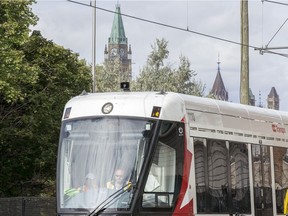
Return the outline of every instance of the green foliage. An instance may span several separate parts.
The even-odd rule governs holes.
[[[0,3],[0,71],[1,78],[0,83],[0,97],[3,97],[5,101],[11,102],[15,102],[19,100],[23,100],[25,96],[24,86],[31,82],[35,82],[37,78],[37,67],[35,68],[25,61],[23,50],[21,48],[24,43],[29,39],[29,26],[36,24],[37,18],[32,14],[31,10],[28,6],[32,4],[35,0],[16,0],[12,1],[6,0],[2,0]]]
[[[130,74],[126,71],[123,71],[123,69],[121,66],[121,61],[119,57],[112,60],[104,62],[104,64],[100,66],[101,65],[96,65],[96,73],[95,77],[96,83],[96,92],[116,92],[121,90],[120,87],[120,83],[123,82],[131,82]]]
[[[55,193],[56,163],[57,147],[62,113],[64,105],[69,99],[85,90],[89,91],[91,83],[90,69],[86,66],[86,62],[79,60],[77,55],[43,38],[40,33],[35,31],[29,36],[29,26],[36,24],[37,18],[31,11],[30,5],[36,1],[33,0],[0,0],[0,104],[0,196],[24,196],[45,194],[50,195]]]
[[[159,70],[161,66],[164,66],[164,60],[168,58],[169,54],[169,52],[167,48],[169,42],[164,39],[158,40],[160,39],[156,39],[156,43],[153,43],[155,44],[151,46],[152,50],[152,51],[148,57],[148,61],[147,59],[149,65],[155,68],[156,72],[157,71]]]
[[[190,63],[187,57],[180,56],[180,64],[178,68],[174,69],[168,64],[165,62],[168,60],[169,52],[167,47],[169,43],[164,39],[158,40],[157,38],[156,42],[152,48],[152,52],[148,57],[147,62],[140,73],[135,82],[133,82],[132,89],[138,91],[158,91],[162,90],[166,91],[170,91],[192,95],[203,96],[203,94],[205,87],[200,81],[196,81],[195,77],[197,74],[190,69]]]
[[[180,64],[178,68],[178,70],[174,71],[174,81],[173,85],[175,89],[174,91],[177,92],[185,94],[193,95],[198,96],[203,96],[204,91],[205,89],[205,85],[201,82],[196,80],[195,77],[197,76],[196,72],[191,70],[190,67],[190,63],[189,59],[183,56],[180,56]]]
[[[31,68],[35,68],[36,75],[36,79],[23,85],[21,81],[16,79],[15,85],[22,85],[22,99],[12,102],[2,97],[0,108],[0,149],[1,155],[0,192],[0,196],[16,196],[20,195],[24,196],[44,194],[51,195],[55,193],[56,163],[57,148],[60,128],[60,122],[64,105],[71,97],[81,93],[82,90],[90,90],[91,81],[90,70],[84,61],[78,60],[78,55],[74,54],[70,51],[43,38],[39,32],[33,32],[28,41],[22,45],[23,61],[28,62]]]
[[[119,57],[114,60],[109,62],[105,62],[103,66],[97,66],[96,69],[96,73],[95,77],[96,81],[96,91],[99,92],[111,92],[120,91],[120,83],[122,78],[120,73],[119,75],[120,68],[121,69],[120,61]]]

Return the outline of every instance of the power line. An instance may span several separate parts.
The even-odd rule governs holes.
[[[276,36],[286,23],[288,20],[288,18],[286,19],[280,27],[269,41],[265,47],[264,49],[263,44],[263,5],[264,1],[268,2],[273,3],[284,5],[286,5],[287,6],[288,4],[274,1],[266,0],[262,0],[262,48],[257,48],[254,50],[259,50],[260,54],[268,53],[278,55],[285,57],[288,57],[288,54],[279,53],[270,51],[272,50],[281,49],[288,49],[288,47],[268,47],[271,42]]]
[[[95,8],[103,11],[116,14],[120,14],[122,16],[134,19],[145,22],[149,23],[166,27],[174,29],[191,33],[214,39],[242,46],[244,46],[252,48],[257,49],[258,47],[247,44],[242,44],[239,42],[234,41],[207,34],[191,30],[190,30],[187,28],[183,28],[167,24],[159,22],[146,19],[130,15],[126,14],[120,13],[110,10],[96,6]],[[67,1],[85,6],[92,7],[93,7],[92,5],[79,2],[71,0],[67,0]]]
[[[274,1],[267,0],[263,0],[261,1],[266,1],[266,2],[278,4],[288,6],[288,4],[286,3]]]
[[[275,37],[281,29],[285,24],[287,21],[288,19],[288,17],[280,27],[276,33],[275,33],[266,46],[267,48],[270,43]]]
[[[242,43],[227,39],[199,32],[191,30],[188,29],[188,25],[187,28],[183,28],[167,24],[150,20],[134,16],[126,14],[120,13],[110,10],[89,4],[84,3],[75,1],[73,0],[66,0],[69,2],[89,7],[93,7],[99,10],[100,10],[111,13],[118,14],[122,16],[138,20],[140,21],[149,23],[166,27],[170,28],[195,34],[209,38],[210,38],[221,41],[237,45],[252,48],[255,50],[261,51],[260,52],[260,54],[268,53],[273,54],[279,55],[284,57],[288,57],[288,54],[285,54],[273,52],[268,50],[270,48],[257,47],[252,45],[246,44],[242,44]],[[262,0],[264,1],[277,3],[269,0]],[[277,31],[276,35],[278,33]]]

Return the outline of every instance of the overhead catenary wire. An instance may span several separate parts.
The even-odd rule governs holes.
[[[191,30],[190,30],[187,28],[183,28],[167,24],[155,21],[150,20],[143,18],[122,13],[120,13],[107,9],[96,6],[95,8],[103,11],[116,14],[120,14],[122,16],[127,17],[141,21],[149,23],[166,27],[174,29],[191,33],[218,40],[242,46],[246,46],[252,48],[257,49],[258,47],[252,45],[246,44],[242,44],[239,42],[211,35],[195,31]],[[84,3],[71,0],[67,0],[67,1],[82,5],[84,6],[93,7],[92,5]]]
[[[242,44],[242,43],[227,39],[215,36],[208,34],[195,31],[189,29],[188,26],[185,28],[175,26],[168,24],[163,23],[147,19],[135,16],[130,15],[123,13],[118,13],[118,12],[107,9],[89,4],[72,0],[66,0],[69,2],[85,6],[90,7],[95,7],[96,9],[111,13],[118,14],[120,14],[122,16],[149,23],[162,26],[164,27],[171,28],[176,30],[183,31],[191,33],[205,37],[221,41],[237,45],[252,48],[255,50],[260,50],[260,52],[261,54],[266,53],[277,54],[284,57],[288,57],[288,55],[274,52],[272,52],[265,50],[265,52],[262,50],[266,48],[260,47],[259,47],[248,44]],[[265,1],[271,2],[273,1],[267,0],[262,0]]]
[[[268,47],[270,43],[275,37],[285,24],[287,21],[288,19],[288,17],[280,27],[276,33],[275,33],[266,46],[267,47]]]
[[[288,47],[283,47],[285,46],[279,47],[268,47],[271,42],[276,36],[286,23],[288,20],[288,18],[286,18],[286,19],[276,32],[269,41],[265,47],[263,47],[263,35],[264,17],[263,19],[264,15],[263,8],[264,2],[268,2],[272,3],[283,4],[288,5],[288,4],[283,3],[274,1],[266,0],[261,0],[262,2],[262,48],[257,48],[254,50],[259,50],[260,54],[268,53],[278,55],[285,57],[288,57],[288,54],[279,53],[273,52],[270,50],[283,49],[288,49]]]
[[[261,1],[266,1],[266,2],[278,4],[288,6],[288,3],[286,3],[275,1],[267,0],[263,0]]]

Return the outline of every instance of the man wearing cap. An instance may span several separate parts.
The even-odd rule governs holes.
[[[98,188],[95,176],[93,173],[88,173],[86,176],[84,186],[83,184],[82,190],[83,192],[87,192],[89,190],[94,189],[94,190]]]

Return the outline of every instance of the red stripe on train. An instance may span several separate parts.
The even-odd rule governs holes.
[[[187,190],[192,188],[188,188],[188,186],[190,171],[192,160],[192,154],[187,148],[187,133],[185,133],[184,136],[184,158],[183,175],[181,188],[180,193],[178,197],[175,209],[173,213],[173,216],[179,216],[181,215],[190,216],[194,215],[193,206],[193,199],[190,200],[186,205],[181,208],[181,206],[184,200],[184,196],[185,196]],[[185,119],[184,117],[181,121],[185,123]]]

